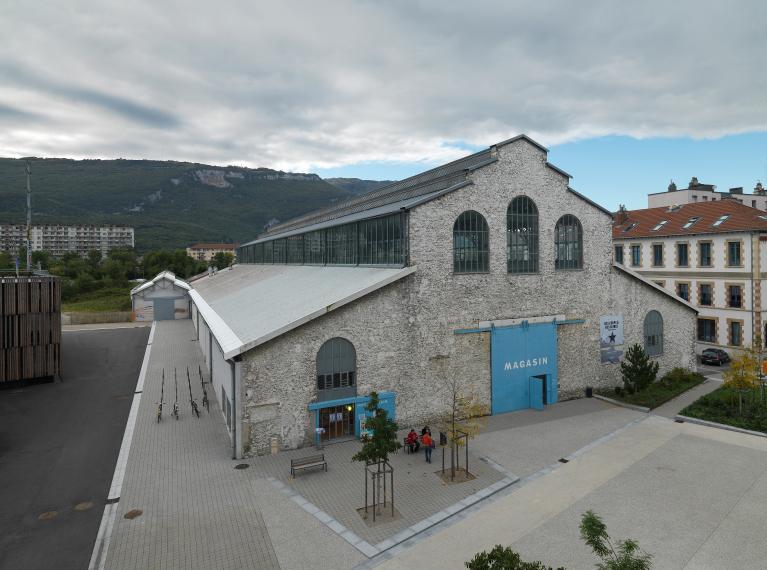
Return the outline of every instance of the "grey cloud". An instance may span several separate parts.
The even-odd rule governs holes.
[[[0,60],[33,72],[10,77],[31,92],[35,108],[18,101],[18,108],[33,108],[51,118],[33,123],[35,139],[14,130],[0,134],[0,149],[23,145],[26,154],[43,145],[54,154],[80,156],[126,155],[270,166],[296,170],[374,160],[446,160],[464,152],[444,141],[464,141],[482,146],[524,131],[547,145],[595,135],[715,137],[737,132],[767,130],[767,53],[762,26],[767,19],[767,2],[747,0],[735,5],[702,1],[619,3],[606,0],[544,2],[485,0],[463,3],[416,0],[390,2],[270,2],[232,1],[225,10],[204,1],[167,3],[70,0],[67,11],[45,6],[30,20],[21,8],[8,10],[0,29],[7,41],[0,45]],[[75,116],[61,101],[83,106]]]

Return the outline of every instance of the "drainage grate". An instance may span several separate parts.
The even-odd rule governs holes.
[[[685,423],[685,421],[681,419],[675,419],[675,422],[678,423]]]
[[[243,463],[235,466],[234,468],[240,470],[249,468],[250,465],[245,463]]]
[[[569,462],[569,460],[564,458],[561,458],[557,461],[564,464],[565,464]]]

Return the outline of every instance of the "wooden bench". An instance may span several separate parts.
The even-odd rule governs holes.
[[[314,455],[308,456],[295,459],[291,459],[291,467],[290,471],[293,478],[295,474],[298,470],[316,467],[322,467],[327,473],[327,463],[324,458],[324,454],[318,454]]]

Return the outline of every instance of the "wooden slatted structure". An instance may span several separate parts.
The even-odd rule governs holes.
[[[29,275],[17,277],[0,276],[0,383],[11,382],[56,376],[60,373],[61,351],[61,307],[60,298],[61,294],[60,279],[50,276]]]

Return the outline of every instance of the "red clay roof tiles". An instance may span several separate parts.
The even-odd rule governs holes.
[[[767,231],[767,212],[746,206],[733,200],[691,203],[673,207],[661,207],[629,211],[625,220],[618,224],[619,214],[615,216],[616,221],[613,226],[613,239],[619,239],[724,233],[747,231]],[[729,215],[728,219],[716,226],[712,225],[723,215]],[[700,218],[687,229],[682,228],[692,218]],[[655,231],[652,230],[665,220],[665,224]]]

